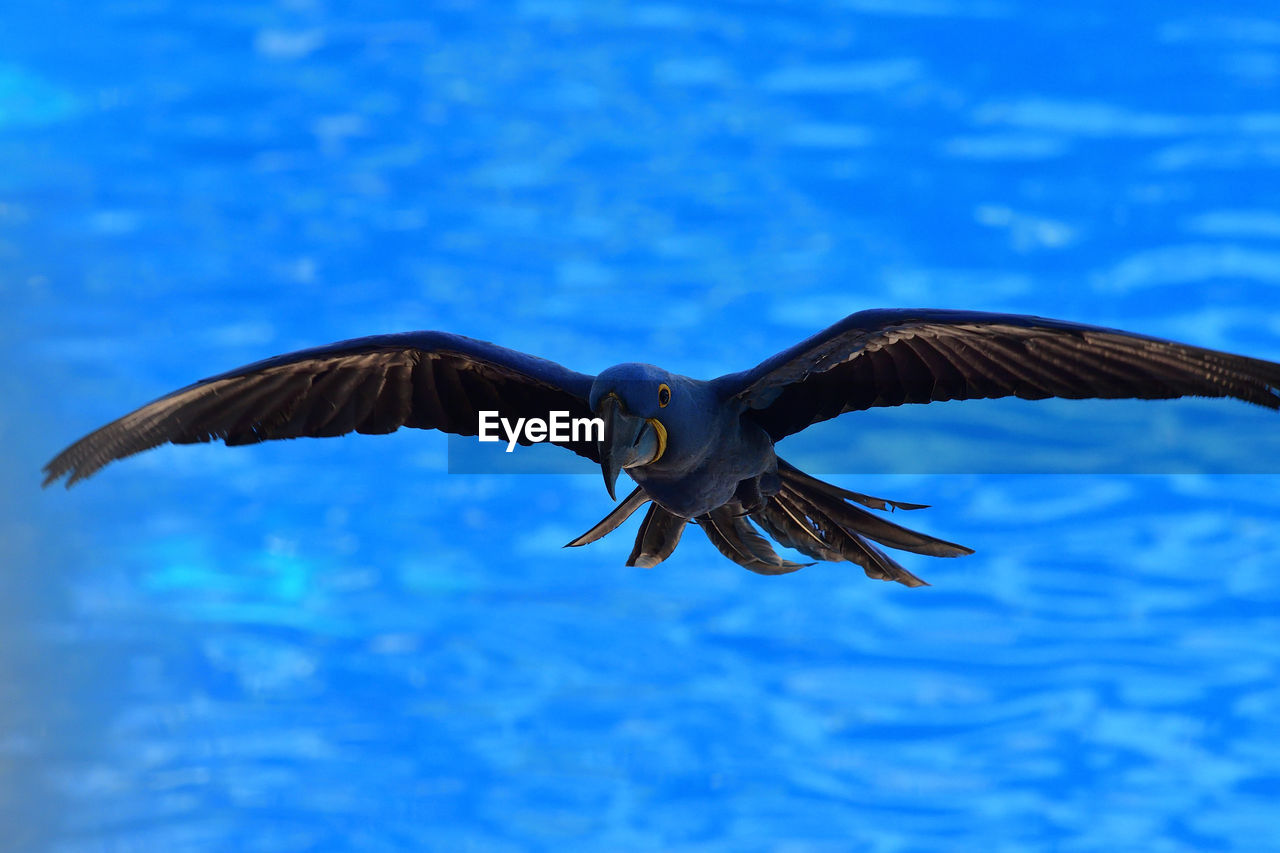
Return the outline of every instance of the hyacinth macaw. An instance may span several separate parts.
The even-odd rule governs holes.
[[[1101,327],[1029,316],[961,311],[891,309],[858,312],[750,369],[707,381],[681,376],[651,365],[630,363],[612,366],[593,378],[553,362],[456,334],[424,331],[366,337],[282,355],[208,378],[145,405],[72,444],[47,464],[45,486],[66,475],[68,487],[111,462],[165,443],[224,442],[230,446],[287,438],[389,433],[403,426],[476,436],[479,411],[496,410],[509,419],[544,418],[553,411],[603,419],[603,437],[554,442],[600,465],[610,497],[623,470],[637,486],[595,527],[568,544],[576,547],[599,539],[649,503],[627,565],[651,567],[671,556],[687,524],[694,521],[725,556],[758,574],[784,574],[808,565],[781,559],[754,526],[815,561],[852,561],[872,577],[918,587],[924,583],[874,544],[942,558],[973,553],[966,547],[906,529],[868,510],[923,508],[852,492],[810,477],[776,456],[775,443],[818,422],[872,407],[975,398],[1126,398],[1229,397],[1280,410],[1280,364]]]

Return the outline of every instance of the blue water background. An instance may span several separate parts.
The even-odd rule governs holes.
[[[935,505],[909,521],[978,550],[964,560],[907,560],[933,587],[917,590],[869,581],[850,565],[819,565],[781,579],[755,576],[723,560],[694,529],[673,559],[651,571],[623,567],[633,526],[585,549],[560,549],[609,509],[598,475],[449,475],[444,437],[420,433],[257,446],[165,448],[114,466],[71,492],[38,490],[40,464],[75,437],[172,388],[265,355],[374,332],[433,327],[490,339],[591,371],[635,358],[701,377],[741,369],[856,309],[916,305],[1015,311],[1084,320],[1280,360],[1280,29],[1271,3],[870,0],[802,3],[183,2],[60,2],[0,6],[0,479],[0,845],[18,851],[289,850],[1280,850],[1280,477],[1183,475],[933,473],[928,458],[905,474],[840,477],[852,489]],[[822,427],[809,458],[864,438],[902,449],[855,415]],[[1265,417],[1232,434],[1262,470],[1279,471]],[[913,407],[902,422],[937,435],[946,407]],[[998,447],[1011,460],[1042,445],[1015,430]],[[828,466],[851,476],[866,457]]]

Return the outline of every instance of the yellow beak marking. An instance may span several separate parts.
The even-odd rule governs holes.
[[[648,418],[647,421],[656,431],[658,438],[658,450],[656,456],[647,464],[653,464],[660,460],[664,454],[667,447],[667,431],[661,421],[656,418]]]

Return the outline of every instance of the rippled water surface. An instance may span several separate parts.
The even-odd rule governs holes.
[[[934,586],[917,591],[869,581],[849,565],[820,565],[780,579],[750,575],[690,534],[674,558],[651,571],[623,567],[633,526],[586,549],[560,549],[609,509],[598,474],[450,475],[444,437],[421,433],[236,448],[168,447],[111,467],[76,490],[39,492],[38,467],[64,444],[148,399],[208,374],[285,350],[376,332],[435,327],[500,342],[590,371],[635,358],[701,377],[741,369],[859,308],[923,305],[1057,315],[1280,360],[1280,30],[1270,3],[849,1],[832,4],[373,1],[13,3],[0,8],[0,408],[0,813],[6,846],[17,851],[234,850],[1280,850],[1274,808],[1280,785],[1280,423],[1240,404],[1165,403],[1081,475],[1066,473],[1108,409],[1074,403],[1059,447],[1035,429],[1008,428],[1028,409],[917,407],[879,419],[849,416],[781,448],[854,489],[935,506],[910,520],[978,550],[965,560],[908,560]],[[1005,431],[979,458],[949,442]],[[1202,417],[1238,418],[1195,447]]]

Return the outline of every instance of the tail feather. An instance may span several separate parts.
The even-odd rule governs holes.
[[[842,556],[863,568],[865,574],[871,578],[889,581],[895,581],[909,587],[929,586],[927,582],[912,573],[864,538],[855,534],[849,533],[841,550]]]
[[[803,499],[819,509],[843,528],[856,532],[883,545],[896,549],[937,557],[953,557],[973,554],[972,549],[905,528],[874,515],[866,510],[832,498],[821,492],[802,492],[794,486],[784,483],[782,494],[792,495]]]
[[[853,501],[873,509],[890,511],[894,509],[909,510],[927,509],[928,505],[894,501],[849,491],[817,479],[805,473],[779,458],[778,463],[778,472],[784,483],[789,483],[803,490],[820,492],[836,499]]]
[[[635,545],[625,565],[651,568],[668,558],[676,549],[688,520],[673,514],[653,502],[646,514],[636,538]]]
[[[783,498],[775,496],[769,500],[764,510],[752,515],[752,519],[781,545],[798,551],[815,560],[831,562],[838,562],[843,560],[839,550],[833,547],[818,532],[802,510],[792,506]]]
[[[794,549],[816,561],[848,561],[860,566],[868,577],[896,582],[912,587],[928,585],[874,544],[935,557],[954,557],[973,553],[972,549],[899,526],[864,509],[920,509],[925,505],[892,501],[845,490],[812,477],[778,459],[781,487],[766,499],[763,507],[743,515],[743,505],[736,500],[695,519],[713,545],[725,556],[753,572],[772,575],[790,573],[813,563],[798,563],[781,558],[751,522],[783,546]],[[676,550],[688,520],[652,502],[642,522],[626,565],[650,568],[664,561]],[[614,530],[651,499],[638,487],[592,528],[565,547],[585,546]]]
[[[873,542],[892,548],[937,557],[955,557],[973,553],[972,549],[900,526],[852,504],[885,510],[923,508],[923,505],[886,500],[848,491],[810,476],[779,459],[778,468],[783,487],[770,498],[764,509],[752,515],[753,519],[780,543],[816,559],[831,561],[845,560],[859,565],[869,577],[895,581],[913,587],[927,584],[877,547]]]
[[[806,496],[788,490],[772,497],[765,511],[754,517],[781,542],[809,555],[832,561],[848,561],[860,566],[869,578],[896,581],[910,587],[928,585],[857,533],[844,527]],[[773,529],[780,519],[786,519],[779,532],[786,534],[786,539],[779,538]],[[821,539],[821,545],[815,546],[810,537]],[[793,520],[798,517],[803,520],[798,523]],[[809,537],[802,535],[807,529]]]
[[[796,563],[780,558],[765,539],[759,535],[745,518],[722,506],[710,514],[699,517],[698,522],[713,545],[724,555],[745,568],[760,574],[774,575],[790,573],[811,564]]]
[[[598,523],[585,533],[566,544],[564,547],[578,547],[596,541],[614,530],[622,524],[644,504],[651,499],[638,487]]]

